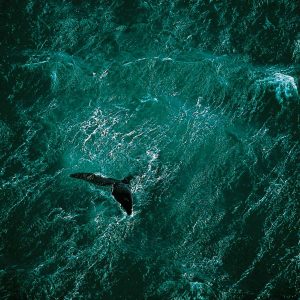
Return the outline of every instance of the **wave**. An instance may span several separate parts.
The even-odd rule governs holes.
[[[19,39],[10,53],[1,48],[4,59],[1,84],[4,100],[0,111],[1,213],[0,266],[1,297],[22,299],[91,298],[113,299],[117,296],[126,299],[246,299],[296,298],[299,287],[297,268],[299,215],[298,211],[299,103],[298,60],[292,55],[294,34],[283,33],[278,37],[271,36],[266,46],[259,42],[266,32],[279,30],[279,19],[292,18],[282,28],[294,28],[294,3],[264,1],[254,2],[243,13],[241,5],[201,2],[174,1],[159,4],[137,1],[90,4],[77,2],[41,4],[26,1],[13,11],[6,3],[4,18],[5,24],[15,24],[15,34]],[[72,181],[68,175],[77,171],[99,172],[118,179],[133,173],[134,217],[126,217],[110,196],[110,192]],[[4,46],[12,44],[7,31],[3,39]],[[30,16],[34,25],[21,29]],[[239,16],[243,21],[241,27],[235,26]],[[291,42],[286,46],[281,45],[287,37]],[[278,9],[287,11],[280,18]],[[240,36],[244,30],[250,39]],[[256,25],[257,33],[251,32]],[[257,64],[262,60],[268,64]]]

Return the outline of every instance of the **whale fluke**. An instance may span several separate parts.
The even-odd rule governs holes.
[[[93,173],[73,173],[75,174],[70,174],[70,177],[87,181],[96,185],[101,186],[112,186],[112,194],[114,197],[121,205],[129,216],[130,215],[132,214],[132,196],[130,188],[130,182],[133,177],[132,175],[126,177],[122,180],[121,180],[110,178],[103,177],[99,175],[97,175]]]
[[[132,199],[132,195],[128,184],[122,182],[120,183],[113,184],[112,189],[112,194],[114,197],[121,205],[129,216],[130,215],[132,214],[132,205],[133,207]]]

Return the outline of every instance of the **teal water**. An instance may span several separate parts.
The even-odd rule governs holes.
[[[256,1],[244,3],[208,1],[176,1],[90,1],[83,3],[79,1],[21,1],[1,2],[1,30],[0,185],[0,299],[297,299],[299,292],[299,98],[299,28],[298,3],[294,1]],[[73,172],[93,172],[120,179],[133,173],[132,191],[134,196],[133,215],[128,217],[112,197],[109,189],[95,187],[68,177]]]

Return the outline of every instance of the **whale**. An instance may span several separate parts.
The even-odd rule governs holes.
[[[74,173],[69,175],[70,177],[83,180],[98,186],[111,186],[112,195],[116,201],[120,203],[122,207],[128,215],[132,215],[133,206],[132,195],[130,187],[130,182],[133,177],[134,176],[130,175],[121,180],[111,178],[107,178],[93,173]]]

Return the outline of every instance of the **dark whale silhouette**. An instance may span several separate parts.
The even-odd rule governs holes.
[[[132,200],[132,196],[130,188],[130,182],[133,177],[132,175],[126,177],[122,180],[115,179],[111,178],[107,178],[91,173],[73,173],[75,174],[70,174],[70,177],[84,180],[99,186],[112,186],[112,194],[114,197],[121,205],[129,216],[130,215],[132,214],[132,208],[133,204]]]

